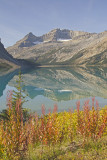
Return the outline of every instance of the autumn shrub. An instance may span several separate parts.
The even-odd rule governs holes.
[[[9,118],[9,120],[5,120],[3,121],[2,119],[0,126],[1,132],[0,139],[3,150],[3,153],[4,151],[6,157],[8,158],[6,159],[16,159],[21,156],[22,152],[25,150],[26,134],[26,129],[23,123],[23,113],[21,105],[21,99],[17,100],[16,105],[16,107],[14,108],[12,108],[12,99],[9,99],[8,106],[8,110],[7,110]]]
[[[95,104],[95,98],[92,98],[92,106],[89,105],[89,100],[85,102],[84,106],[83,107],[83,111],[80,111],[80,102],[77,103],[77,132],[81,134],[84,138],[84,139],[87,138],[91,137],[94,140],[96,140],[101,137],[104,133],[107,127],[107,108],[103,109],[100,112],[97,100]]]
[[[68,111],[69,112],[66,111],[58,113],[57,110],[57,105],[55,105],[52,113],[45,114],[45,107],[43,104],[42,109],[42,113],[41,115],[37,115],[36,113],[29,114],[28,118],[24,119],[21,97],[17,98],[15,102],[15,104],[13,108],[12,97],[12,93],[11,91],[9,95],[8,93],[7,103],[8,109],[7,107],[7,112],[8,118],[6,119],[2,119],[2,121],[0,121],[0,159],[15,159],[23,159],[24,155],[25,157],[28,152],[30,146],[34,147],[37,146],[42,146],[41,156],[43,153],[43,147],[47,145],[50,150],[53,145],[53,149],[56,146],[61,145],[64,143],[69,142],[69,145],[70,144],[74,143],[75,139],[80,136],[82,137],[83,141],[83,142],[88,139],[90,139],[93,141],[100,139],[102,136],[107,135],[107,107],[100,109],[97,101],[95,101],[94,97],[92,100],[92,105],[89,104],[89,100],[84,103],[83,110],[80,110],[80,102],[77,102],[77,108],[74,112]],[[53,153],[55,152],[54,150]]]

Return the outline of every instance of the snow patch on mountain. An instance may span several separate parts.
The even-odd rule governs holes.
[[[57,39],[57,41],[69,41],[73,39],[71,39]]]

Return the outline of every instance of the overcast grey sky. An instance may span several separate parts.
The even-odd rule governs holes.
[[[5,47],[12,45],[17,41],[24,37],[24,36],[30,32],[31,32],[38,36],[46,33],[55,28],[68,29],[73,30],[77,30],[91,32],[102,32],[107,29],[107,0],[0,0],[0,36]]]

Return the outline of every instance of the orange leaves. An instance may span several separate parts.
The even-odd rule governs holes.
[[[106,127],[107,119],[107,111],[105,110],[103,114],[104,115],[100,115],[100,111],[101,112],[99,109],[98,102],[96,102],[96,107],[95,104],[95,98],[93,98],[92,101],[92,110],[89,104],[89,101],[85,102],[85,106],[83,107],[83,111],[81,111],[78,109],[78,105],[77,107],[77,111],[78,123],[78,127],[77,127],[80,134],[84,136],[84,138],[88,137],[86,138],[90,137],[94,140],[97,139],[102,136],[104,131],[107,126]]]
[[[24,135],[25,137],[25,130],[26,130],[24,125],[23,122],[23,112],[21,106],[21,99],[18,99],[16,103],[16,104],[15,108],[12,107],[12,103],[8,103],[8,107],[9,107],[7,111],[8,113],[9,119],[7,120],[2,121],[0,125],[1,127],[1,135],[0,135],[2,140],[1,142],[3,146],[4,150],[4,152],[6,152],[7,159],[11,159],[15,157],[15,155],[20,156],[21,152],[23,149],[25,139]],[[10,95],[9,97],[9,102],[11,102]]]
[[[24,117],[21,103],[21,99],[17,99],[15,108],[12,107],[12,100],[11,102],[12,93],[9,97],[8,106],[8,114],[9,118],[8,120],[4,120],[0,122],[0,141],[2,148],[0,152],[5,152],[7,160],[8,159],[12,159],[17,155],[20,159],[21,157],[25,152],[28,148],[29,144],[34,145],[34,144],[38,145],[39,144],[44,145],[44,144],[49,146],[51,145],[60,144],[66,140],[70,142],[71,143],[75,137],[76,136],[81,135],[85,139],[84,140],[91,137],[93,141],[94,140],[100,138],[103,134],[107,134],[107,109],[105,108],[101,110],[99,110],[98,102],[95,103],[95,99],[93,97],[92,102],[92,107],[90,106],[89,101],[85,101],[82,112],[80,109],[80,102],[77,102],[77,110],[74,112],[63,112],[57,113],[57,105],[54,106],[53,113],[48,112],[50,113],[46,115],[45,114],[45,106],[42,106],[42,114],[40,117],[36,114],[31,114],[24,122],[23,117]]]

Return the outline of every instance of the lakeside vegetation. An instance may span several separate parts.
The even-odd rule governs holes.
[[[107,151],[107,105],[103,108],[99,108],[98,102],[92,97],[92,104],[91,107],[88,100],[84,103],[83,110],[80,110],[80,101],[77,102],[77,109],[73,111],[72,109],[68,111],[57,113],[57,105],[55,105],[53,111],[49,110],[49,114],[45,114],[45,106],[42,106],[42,111],[40,116],[35,113],[30,113],[22,107],[24,102],[25,102],[25,98],[22,93],[22,78],[20,74],[17,83],[17,92],[11,92],[13,91],[8,92],[7,101],[7,109],[0,114],[0,160],[12,160],[10,159],[18,160],[46,160],[57,159],[61,160],[63,159],[80,160],[84,159],[85,160],[90,160],[95,159],[99,160],[101,159],[106,160],[107,156],[106,149]]]

